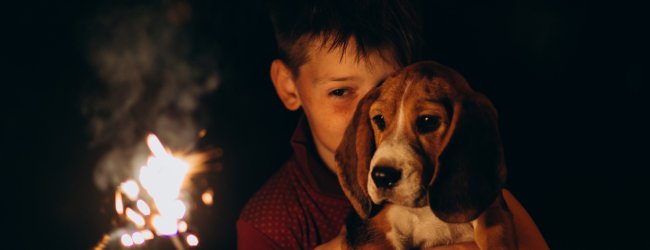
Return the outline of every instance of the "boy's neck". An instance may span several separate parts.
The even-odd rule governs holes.
[[[326,166],[332,173],[335,173],[336,165],[335,156],[334,152],[331,151],[325,148],[325,146],[320,144],[317,140],[314,140],[314,144],[317,151],[318,155],[322,161]]]

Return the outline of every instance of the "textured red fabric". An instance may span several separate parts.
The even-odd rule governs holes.
[[[244,208],[237,223],[238,249],[312,249],[316,246],[330,240],[336,236],[342,228],[345,217],[351,210],[351,206],[341,190],[336,177],[322,162],[316,153],[306,121],[302,118],[292,138],[292,143],[294,154],[267,182],[248,202]]]
[[[238,243],[237,241],[238,248],[243,249],[259,249],[278,250],[282,249],[274,241],[269,238],[264,234],[245,221],[239,220],[237,223],[237,228],[238,234],[242,235],[246,235],[246,237],[238,237]]]

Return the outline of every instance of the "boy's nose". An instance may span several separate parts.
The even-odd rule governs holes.
[[[372,171],[371,176],[376,186],[383,189],[389,189],[393,187],[400,180],[401,176],[401,171],[392,167],[380,166],[376,166]]]

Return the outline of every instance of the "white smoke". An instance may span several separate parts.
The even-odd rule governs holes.
[[[95,173],[95,182],[100,189],[105,190],[134,175],[136,169],[144,163],[147,153],[145,142],[146,133],[155,132],[167,146],[176,149],[186,149],[194,145],[200,130],[204,128],[200,121],[201,113],[201,97],[217,89],[219,82],[213,51],[203,48],[197,48],[194,34],[192,34],[191,7],[185,2],[170,3],[164,3],[125,7],[99,14],[90,31],[89,48],[90,61],[102,86],[84,101],[83,112],[90,118],[89,123],[93,141],[92,145],[104,152],[100,158]]]

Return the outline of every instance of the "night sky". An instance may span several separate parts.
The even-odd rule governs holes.
[[[426,48],[422,58],[436,60],[462,73],[474,89],[487,95],[497,108],[509,172],[508,186],[533,217],[551,247],[555,249],[650,247],[646,238],[648,221],[647,207],[648,153],[647,92],[650,75],[647,7],[622,1],[462,1],[418,1],[417,6],[422,15]],[[94,182],[94,172],[101,156],[111,147],[110,143],[92,147],[91,117],[81,112],[96,99],[102,97],[104,80],[93,61],[97,46],[112,35],[98,18],[108,16],[114,20],[138,15],[140,10],[160,11],[175,1],[28,1],[16,6],[3,4],[3,68],[0,105],[2,111],[0,163],[2,174],[3,245],[21,249],[90,249],[111,229],[113,193],[99,190]],[[269,65],[276,52],[271,26],[262,1],[234,2],[187,1],[191,9],[189,17],[180,27],[180,52],[191,64],[198,80],[213,70],[220,77],[217,89],[197,99],[200,104],[196,118],[209,132],[200,145],[221,148],[224,154],[218,161],[223,170],[206,175],[203,185],[215,189],[215,204],[194,216],[203,249],[231,249],[235,247],[235,220],[244,203],[290,155],[289,138],[300,114],[286,111],[275,94],[268,76]],[[142,130],[134,135],[143,138]]]

